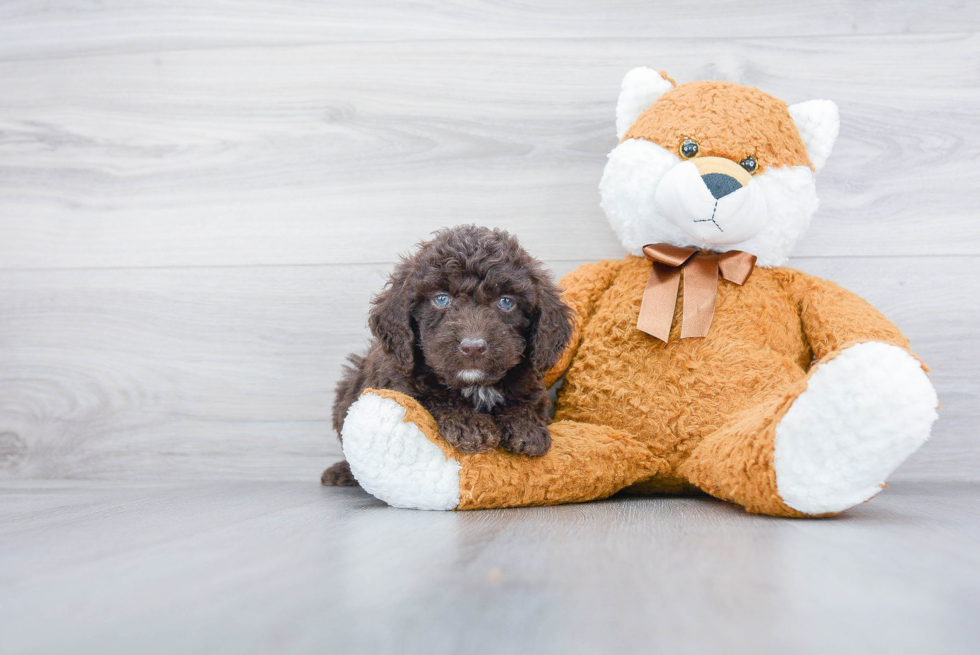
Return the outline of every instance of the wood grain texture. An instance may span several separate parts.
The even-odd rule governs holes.
[[[842,137],[818,183],[822,205],[794,263],[864,294],[900,325],[932,368],[944,409],[933,440],[898,472],[897,479],[980,479],[979,375],[971,364],[977,346],[980,232],[975,199],[980,191],[980,67],[980,4],[826,0],[811,2],[552,2],[219,2],[117,0],[95,3],[10,0],[0,6],[0,464],[0,476],[144,479],[311,479],[340,451],[328,426],[332,388],[345,354],[364,346],[366,304],[396,257],[436,228],[466,222],[506,227],[561,274],[584,261],[621,257],[622,250],[598,208],[597,182],[613,138],[613,109],[622,73],[638,64],[661,66],[679,80],[724,79],[760,86],[791,103],[822,96],[839,101]]]
[[[329,423],[333,389],[346,354],[367,344],[366,315],[369,299],[383,284],[389,265],[314,266],[54,271],[0,271],[0,455],[0,474],[8,476],[120,479],[316,479],[325,464],[340,453]],[[963,284],[978,264],[977,258],[798,258],[794,266],[833,280],[865,296],[903,329],[918,353],[931,365],[943,408],[933,439],[896,473],[895,479],[976,479],[980,458],[975,438],[980,389],[973,360],[960,354],[980,350],[974,289]],[[575,267],[576,262],[551,263],[559,276]]]
[[[709,499],[633,498],[571,506],[462,513],[422,512],[392,509],[356,489],[323,489],[311,483],[227,483],[168,485],[83,484],[65,482],[0,484],[0,622],[4,653],[397,653],[401,654],[624,653],[924,653],[973,654],[980,640],[980,488],[975,484],[904,483],[884,490],[879,497],[835,520],[794,521],[747,515],[738,508]]]
[[[965,34],[700,41],[681,39],[633,40],[406,41],[275,48],[226,48],[0,62],[0,234],[0,267],[11,268],[255,265],[389,262],[434,228],[468,222],[498,225],[518,232],[532,252],[551,261],[616,257],[621,250],[599,209],[597,185],[613,136],[613,108],[623,72],[640,63],[659,65],[681,80],[722,78],[760,86],[790,102],[829,96],[840,103],[843,123],[840,141],[818,183],[823,207],[796,253],[801,256],[980,254],[975,160],[980,156],[980,70],[958,63],[980,59],[980,36]]]
[[[950,0],[926,3],[916,0],[869,3],[858,0],[816,0],[804,3],[788,3],[781,0],[754,0],[733,5],[725,0],[643,2],[639,0],[608,0],[598,4],[588,0],[523,2],[474,0],[399,2],[395,0],[363,0],[357,3],[254,0],[239,2],[195,2],[191,0],[111,0],[97,3],[9,0],[0,5],[0,59],[26,59],[107,52],[136,52],[237,47],[270,47],[356,41],[563,38],[666,38],[709,39],[747,37],[941,33],[975,31],[980,27],[980,10],[972,3]]]

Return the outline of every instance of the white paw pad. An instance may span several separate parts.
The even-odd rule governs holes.
[[[918,362],[903,349],[883,343],[871,342],[852,346],[816,370],[809,380],[807,388],[796,400],[776,428],[774,462],[779,496],[790,507],[808,515],[842,511],[874,496],[889,475],[928,438],[937,414],[938,399],[930,381]]]
[[[365,491],[394,507],[434,510],[451,510],[457,507],[460,499],[459,480],[460,463],[453,459],[447,459],[442,450],[428,439],[414,423],[404,421],[407,410],[393,400],[369,393],[362,396],[350,407],[342,430],[344,454],[355,477]]]

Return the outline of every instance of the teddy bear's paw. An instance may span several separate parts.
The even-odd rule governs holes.
[[[460,463],[453,459],[448,459],[440,448],[426,437],[416,424],[405,420],[407,409],[393,399],[367,392],[351,405],[345,420],[342,432],[343,451],[353,474],[364,490],[392,506],[406,508],[436,510],[452,510],[458,506],[460,499]]]
[[[833,359],[819,366],[810,377],[807,388],[794,402],[776,428],[774,462],[778,493],[786,505],[808,515],[839,512],[869,499],[878,493],[887,477],[910,455],[926,441],[937,415],[938,399],[930,381],[918,361],[902,348],[878,342],[870,342],[852,346]]]

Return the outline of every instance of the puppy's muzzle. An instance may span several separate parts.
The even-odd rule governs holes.
[[[469,338],[465,338],[460,341],[459,348],[460,352],[465,356],[469,358],[474,358],[481,357],[486,354],[488,348],[486,340],[482,339]]]

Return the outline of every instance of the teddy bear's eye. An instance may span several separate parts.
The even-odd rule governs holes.
[[[750,155],[744,159],[739,162],[739,163],[745,170],[751,174],[755,173],[758,167],[757,162],[754,157]]]
[[[695,140],[688,138],[683,141],[680,146],[680,153],[686,160],[694,157],[699,153],[699,145]]]
[[[445,293],[438,293],[432,298],[432,302],[435,306],[439,308],[443,308],[448,307],[451,301],[449,294]]]

